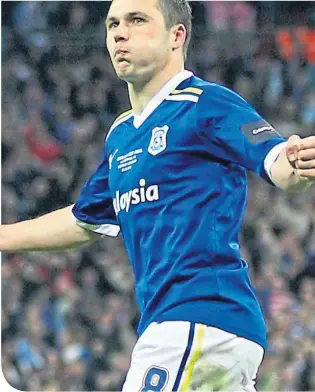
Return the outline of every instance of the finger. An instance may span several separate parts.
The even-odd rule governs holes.
[[[302,161],[304,160],[297,160],[295,163],[297,169],[314,169],[315,167],[315,159],[311,159],[313,160]]]
[[[296,173],[299,177],[306,178],[311,180],[315,180],[315,168],[313,169],[298,169],[297,168]]]
[[[288,140],[288,142],[286,148],[286,153],[287,157],[290,162],[293,162],[298,158],[299,144],[301,140],[299,136],[297,135],[292,135]]]
[[[299,144],[299,148],[300,150],[303,149],[315,148],[315,136],[310,136],[305,138],[304,138],[300,140]]]
[[[301,160],[308,161],[306,160],[311,160],[315,159],[315,148],[310,148],[308,149],[300,150],[298,154],[298,159]]]

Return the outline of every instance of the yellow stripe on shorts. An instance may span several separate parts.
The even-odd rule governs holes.
[[[205,333],[206,327],[205,325],[200,325],[199,330],[197,336],[197,342],[195,351],[194,351],[188,364],[185,369],[184,374],[186,374],[182,386],[180,390],[180,392],[185,392],[188,390],[192,377],[195,365],[200,356]]]

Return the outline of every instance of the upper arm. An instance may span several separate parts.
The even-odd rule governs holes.
[[[63,215],[61,220],[64,224],[64,219],[69,219],[69,228],[70,226],[70,220],[71,222],[71,226],[74,225],[74,230],[76,230],[78,234],[78,237],[80,234],[82,241],[90,242],[100,239],[100,235],[93,231],[87,229],[82,226],[82,225],[78,224],[78,221],[73,212],[73,207],[74,209],[75,204],[72,204],[63,210],[68,212],[67,213]]]
[[[260,116],[252,106],[247,103],[244,99],[231,91],[220,86],[214,86],[211,95],[206,93],[203,98],[197,131],[204,142],[207,146],[210,153],[219,158],[241,166],[254,172],[270,182],[269,175],[265,172],[264,161],[267,155],[273,147],[285,140],[275,131],[273,127]]]
[[[77,221],[77,224],[81,227],[101,235],[118,236],[120,229],[113,206],[113,202],[109,187],[109,183],[108,179],[109,175],[109,167],[107,158],[105,157],[103,161],[85,184],[78,199],[72,208],[72,212]]]

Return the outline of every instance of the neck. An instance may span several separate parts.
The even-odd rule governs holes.
[[[148,80],[144,82],[138,84],[132,83],[128,83],[129,96],[131,104],[134,114],[139,115],[142,113],[144,109],[154,96],[162,89],[164,85],[176,75],[184,70],[184,65],[179,66],[171,68],[167,67],[163,69]]]

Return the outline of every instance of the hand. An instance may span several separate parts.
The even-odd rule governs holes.
[[[286,154],[287,158],[294,169],[296,174],[301,178],[312,181],[315,181],[315,136],[306,137],[301,139],[298,135],[293,135],[289,137],[288,142],[286,149]]]

